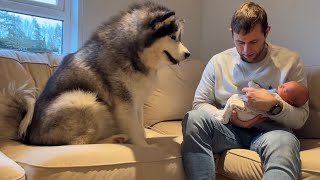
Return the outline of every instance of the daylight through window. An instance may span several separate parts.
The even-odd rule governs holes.
[[[77,41],[73,39],[77,37],[72,35],[77,33],[71,33],[72,30],[76,31],[77,26],[76,23],[72,29],[72,23],[77,21],[77,16],[74,16],[71,20],[71,14],[73,13],[77,15],[77,0],[0,0],[0,49],[10,49],[37,52],[54,52],[60,54],[70,53],[76,46]],[[74,4],[75,10],[71,10]]]
[[[63,23],[62,21],[45,18],[17,13],[5,11],[0,11],[0,48],[9,49],[23,50],[28,51],[46,51],[55,52],[61,54],[62,52]]]

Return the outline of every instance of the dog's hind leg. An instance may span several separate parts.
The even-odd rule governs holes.
[[[79,136],[74,138],[71,140],[70,140],[69,144],[73,145],[88,144],[92,143],[94,138],[94,137],[86,135],[82,135],[84,136]]]
[[[79,90],[67,92],[61,95],[50,104],[45,110],[46,111],[45,115],[41,117],[41,128],[34,129],[35,134],[32,134],[33,142],[40,144],[54,145],[69,144],[89,144],[98,142],[101,139],[112,136],[116,133],[117,129],[109,111],[108,107],[104,104],[96,100],[96,96],[94,93],[86,92]]]

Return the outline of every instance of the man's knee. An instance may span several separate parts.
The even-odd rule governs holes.
[[[201,128],[201,129],[209,123],[206,121],[210,121],[211,118],[210,117],[205,111],[199,110],[192,110],[192,111],[187,112],[182,122],[182,127],[184,131],[189,131],[196,130],[197,132],[197,129]]]
[[[300,150],[300,144],[299,140],[295,137],[295,135],[289,132],[281,130],[275,130],[277,131],[272,131],[267,133],[267,137],[266,138],[267,144],[268,144],[277,148],[291,148],[296,150]]]
[[[182,127],[183,133],[184,134],[190,131],[195,130],[196,130],[199,125],[196,125],[200,123],[200,118],[201,114],[199,110],[193,110],[188,112],[187,112],[183,119],[182,123]]]
[[[192,110],[187,113],[184,118],[182,124],[183,135],[191,135],[198,134],[201,136],[203,135],[214,134],[215,129],[220,129],[221,131],[223,124],[219,121],[217,120],[208,113],[202,110]]]

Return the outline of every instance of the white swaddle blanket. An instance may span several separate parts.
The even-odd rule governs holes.
[[[247,121],[254,118],[255,117],[260,114],[264,115],[262,116],[267,116],[266,112],[254,110],[250,108],[247,107],[245,103],[246,103],[248,99],[247,99],[246,95],[240,94],[233,94],[228,100],[224,108],[217,114],[216,118],[220,121],[225,124],[228,123],[231,116],[233,110],[235,110],[237,113],[239,119],[243,121]],[[257,84],[251,81],[248,83],[248,87],[259,88],[261,87]],[[273,90],[269,90],[270,93],[275,94],[275,89],[271,89]]]

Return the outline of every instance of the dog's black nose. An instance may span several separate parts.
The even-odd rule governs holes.
[[[190,53],[188,52],[186,53],[185,54],[185,58],[188,58],[190,55]]]

